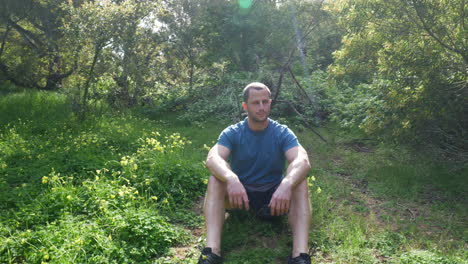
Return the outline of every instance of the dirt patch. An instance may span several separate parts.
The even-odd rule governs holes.
[[[191,209],[192,211],[198,215],[202,215],[203,213],[203,209],[204,201],[205,197],[203,196],[199,196],[194,205]]]
[[[177,247],[172,249],[174,252],[174,256],[178,259],[185,259],[192,256],[193,254],[193,248],[191,247]]]
[[[204,233],[204,228],[200,227],[199,228],[195,228],[190,230],[191,234],[196,237],[201,237]]]

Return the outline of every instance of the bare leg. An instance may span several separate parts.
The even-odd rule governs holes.
[[[291,227],[293,235],[293,244],[292,257],[297,257],[301,253],[308,253],[308,241],[310,221],[311,211],[309,198],[308,191],[307,181],[304,180],[296,186],[293,190],[291,200],[290,208],[288,216],[289,223]]]
[[[220,256],[221,246],[221,235],[225,218],[225,206],[226,188],[226,184],[219,180],[214,176],[210,176],[206,195],[204,205],[204,209],[206,232],[206,247],[212,248],[212,252]]]

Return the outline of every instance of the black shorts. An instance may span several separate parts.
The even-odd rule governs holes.
[[[268,205],[269,205],[272,196],[278,187],[282,183],[281,182],[277,182],[262,184],[243,184],[248,196],[250,209],[256,214],[261,217],[271,217],[271,211]]]

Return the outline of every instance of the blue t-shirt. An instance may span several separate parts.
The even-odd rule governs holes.
[[[291,148],[299,145],[297,138],[293,132],[288,127],[270,119],[267,128],[261,131],[254,131],[249,128],[248,123],[248,118],[223,130],[218,139],[218,144],[226,147],[231,150],[230,161],[231,168],[243,184],[260,184],[278,182],[282,180],[286,161],[285,152]]]

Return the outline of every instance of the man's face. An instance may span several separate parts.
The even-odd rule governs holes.
[[[261,122],[266,121],[270,113],[271,101],[268,91],[266,89],[258,90],[254,89],[250,89],[249,94],[249,98],[247,103],[243,102],[244,109],[247,113],[249,118],[253,121],[257,122]]]

